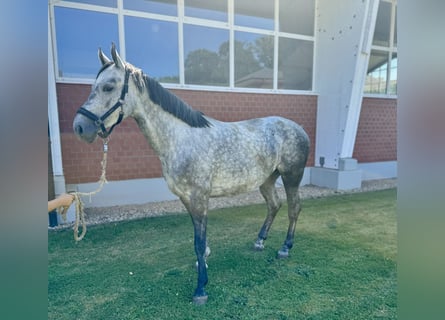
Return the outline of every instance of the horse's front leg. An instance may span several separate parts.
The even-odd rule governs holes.
[[[196,216],[192,216],[194,227],[194,240],[195,252],[197,257],[198,265],[198,276],[197,287],[194,294],[193,298],[193,302],[198,305],[204,304],[207,302],[208,296],[205,290],[205,285],[207,284],[208,280],[205,255],[206,249],[206,237],[207,213],[200,215]]]
[[[208,197],[198,197],[200,198],[188,199],[182,199],[183,202],[190,214],[194,225],[194,245],[198,266],[197,264],[198,277],[197,286],[193,298],[193,302],[197,305],[201,305],[207,303],[208,296],[205,290],[205,285],[207,284],[208,280],[206,264],[206,249],[207,245],[206,236],[207,219]]]

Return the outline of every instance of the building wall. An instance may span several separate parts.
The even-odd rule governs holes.
[[[295,121],[304,127],[310,138],[313,147],[315,143],[317,95],[296,95],[274,94],[240,93],[187,90],[170,90],[196,109],[200,110],[209,116],[224,121],[235,121],[272,115],[279,115]],[[92,182],[97,181],[100,175],[100,164],[102,157],[102,147],[100,139],[90,145],[78,140],[73,134],[72,121],[77,110],[87,98],[90,92],[91,85],[57,83],[57,91],[62,148],[63,165],[66,184],[74,184]],[[159,160],[132,119],[127,119],[114,129],[110,139],[107,168],[107,179],[111,181],[132,179],[160,177],[162,174]],[[314,149],[312,146],[307,166],[314,166]]]
[[[171,90],[177,95],[196,109],[203,111],[208,116],[225,121],[234,121],[271,115],[279,115],[293,120],[302,125],[310,136],[312,147],[307,167],[314,166],[314,150],[316,126],[317,95],[299,95],[236,93],[189,90]],[[66,183],[73,184],[92,182],[97,181],[100,175],[100,162],[102,158],[102,147],[100,139],[90,145],[78,140],[73,134],[72,123],[76,110],[87,98],[90,92],[91,85],[58,83],[57,90],[62,149],[63,165]],[[360,163],[391,161],[397,160],[397,133],[396,129],[397,99],[375,98],[365,97],[363,101],[353,156]],[[107,169],[107,177],[109,181],[146,178],[162,177],[160,161],[139,130],[134,120],[128,118],[116,127],[110,139]]]
[[[353,156],[360,163],[387,161],[393,161],[397,160],[397,100],[384,98],[371,98],[365,97],[363,100],[354,149]]]

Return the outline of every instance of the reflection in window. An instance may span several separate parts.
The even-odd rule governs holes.
[[[184,27],[184,53],[185,55],[184,68],[185,84],[191,84],[225,86],[229,86],[229,32],[226,30],[185,24]]]
[[[312,90],[312,77],[313,55],[313,42],[301,40],[279,37],[278,70],[278,89],[303,90]]]
[[[101,47],[106,53],[109,49],[111,42],[124,44],[125,59],[162,83],[187,84],[244,88],[299,90],[311,90],[314,37],[315,4],[314,0],[234,0],[181,0],[68,0],[64,1],[50,1],[50,7],[54,9],[55,33],[58,80],[72,78],[94,79],[98,69],[97,48]],[[114,9],[110,12],[110,7],[117,8],[118,3],[123,5],[124,10]],[[123,27],[119,24],[118,17],[123,17]],[[95,7],[84,5],[92,3]],[[185,16],[182,20],[182,8]],[[229,11],[229,4],[234,5]]]
[[[385,94],[386,90],[388,75],[388,53],[380,51],[372,50],[371,53],[370,60],[369,58],[368,73],[365,82],[365,86],[364,90],[366,93]]]
[[[117,0],[70,0],[68,1],[75,2],[89,4],[104,6],[111,7],[117,7]]]
[[[391,14],[392,4],[384,1],[380,1],[378,11],[375,28],[374,36],[372,45],[385,46],[389,47],[390,36]]]
[[[97,51],[100,46],[104,51],[109,48],[112,42],[118,44],[118,32],[117,15],[83,10],[60,7],[55,7],[55,19],[57,46],[58,72],[60,77],[89,78],[94,78],[99,70],[99,62],[97,58]]]
[[[393,52],[392,57],[390,64],[389,77],[388,94],[393,94],[393,95],[397,94],[397,61],[398,63],[397,54]]]
[[[394,21],[395,19],[394,28],[394,33],[393,44],[396,48],[397,46],[397,7],[395,7],[395,16]]]
[[[365,82],[364,92],[374,94],[389,94],[393,95],[397,94],[397,24],[397,8],[396,1],[389,2],[380,0],[373,40],[371,50],[368,66],[368,70]]]
[[[177,23],[126,16],[125,19],[126,59],[141,69],[151,77],[156,79],[161,82],[170,83],[179,83],[178,37],[177,30]]]
[[[235,86],[238,87],[263,88],[273,88],[273,61],[274,45],[273,36],[268,36],[244,32],[235,32]]]
[[[206,19],[208,19],[227,22],[228,18],[227,0],[214,0],[210,1],[204,0],[185,0],[185,15],[188,16]]]
[[[311,36],[313,36],[314,32],[314,20],[315,2],[312,0],[280,0],[279,5],[279,28],[281,32],[293,33]]]
[[[176,16],[177,14],[177,0],[127,0],[123,1],[124,9],[136,10],[159,14],[169,15]]]
[[[272,30],[274,29],[274,1],[266,0],[258,0],[254,2],[250,0],[234,0],[235,18],[235,24],[241,26],[251,27]]]

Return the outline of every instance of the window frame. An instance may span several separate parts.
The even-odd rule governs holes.
[[[396,27],[395,23],[396,19],[397,4],[397,0],[378,0],[381,2],[391,3],[390,24],[389,43],[389,47],[371,44],[371,51],[376,50],[374,51],[386,52],[387,56],[386,84],[385,93],[376,93],[364,92],[363,95],[364,97],[379,98],[397,98],[397,93],[388,93],[391,84],[390,81],[390,75],[392,68],[392,57],[394,53],[398,56],[397,52],[397,48],[394,44],[395,29]],[[366,77],[367,75],[370,73],[366,73]]]
[[[271,30],[234,25],[234,0],[228,0],[228,22],[193,17],[185,15],[185,5],[184,0],[177,0],[178,11],[178,16],[171,16],[146,12],[124,9],[123,4],[123,0],[117,0],[117,7],[115,8],[76,2],[72,2],[68,0],[49,0],[49,9],[52,40],[52,46],[54,54],[54,67],[57,83],[93,84],[94,79],[83,78],[61,77],[58,72],[58,57],[54,10],[56,6],[116,14],[118,22],[119,53],[124,60],[126,59],[126,52],[124,22],[124,17],[129,16],[159,20],[163,21],[176,22],[178,29],[178,39],[179,83],[162,83],[166,88],[173,89],[208,90],[212,91],[262,93],[275,93],[315,95],[315,79],[316,29],[317,20],[314,14],[314,35],[312,36],[282,32],[279,31],[279,0],[274,0],[274,29]],[[184,24],[189,24],[215,28],[224,29],[229,31],[229,86],[213,86],[190,84],[185,83],[184,66],[185,61],[184,44]],[[235,87],[235,69],[234,49],[235,31],[240,31],[273,36],[274,42],[273,85],[272,89]],[[313,45],[312,69],[311,90],[278,89],[278,41],[279,37],[310,41]],[[315,8],[318,0],[314,0]],[[144,71],[149,73],[149,69]]]

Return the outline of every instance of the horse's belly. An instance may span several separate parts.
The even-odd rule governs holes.
[[[279,163],[279,157],[276,146],[268,146],[268,144],[257,141],[250,145],[239,143],[235,143],[225,149],[228,150],[218,156],[219,162],[214,166],[214,170],[212,174],[211,193],[212,197],[220,196],[233,195],[251,191],[256,189],[263,184],[266,180],[276,169]]]
[[[256,170],[250,170],[250,172],[241,172],[237,175],[229,174],[228,173],[219,175],[217,178],[212,180],[212,183],[210,196],[212,197],[229,196],[243,193],[251,191],[258,189],[271,174],[274,170],[270,170],[270,172],[253,172]]]
[[[257,186],[250,184],[245,184],[231,185],[227,186],[227,185],[220,184],[212,188],[211,192],[210,197],[214,197],[231,196],[256,190],[259,186],[258,184]]]

